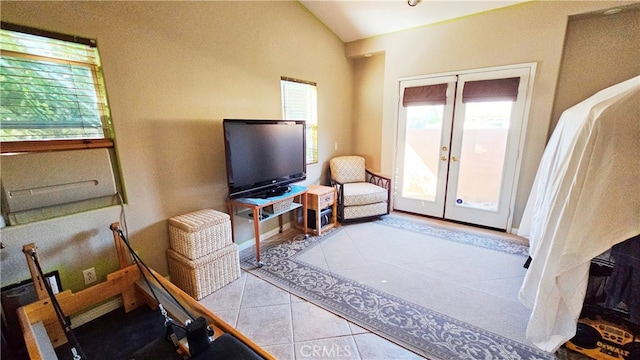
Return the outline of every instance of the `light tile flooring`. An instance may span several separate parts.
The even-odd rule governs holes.
[[[424,359],[417,355],[345,320],[313,304],[291,294],[243,270],[239,279],[199,301],[201,303],[273,355],[278,359],[356,359],[369,360],[378,359],[382,360],[395,359]]]

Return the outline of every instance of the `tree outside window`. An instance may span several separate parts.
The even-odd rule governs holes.
[[[44,32],[2,22],[0,33],[0,45],[2,50],[0,56],[0,139],[4,149],[13,143],[20,142],[33,144],[51,141],[79,140],[86,143],[92,141],[109,140],[106,146],[112,146],[112,125],[100,63],[95,41],[53,33],[43,36]],[[70,38],[77,41],[68,41],[63,38]]]

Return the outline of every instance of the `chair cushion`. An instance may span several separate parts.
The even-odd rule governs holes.
[[[359,156],[342,156],[330,159],[330,168],[331,178],[336,181],[342,183],[362,182],[366,181],[365,164],[364,158]]]
[[[377,202],[379,203],[365,205],[345,207],[343,219],[348,220],[361,218],[382,215],[387,214],[387,202]]]
[[[387,201],[388,191],[380,186],[365,182],[360,183],[353,183],[343,184],[344,207],[358,205],[364,205]],[[386,204],[385,209],[386,211]]]

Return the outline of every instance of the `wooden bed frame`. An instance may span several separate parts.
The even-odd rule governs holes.
[[[66,316],[70,316],[111,300],[121,297],[125,313],[144,305],[154,309],[159,307],[155,299],[148,291],[146,284],[142,279],[141,272],[136,264],[132,265],[126,248],[114,230],[114,240],[117,251],[120,269],[107,275],[106,281],[74,293],[69,290],[58,293],[56,298]],[[66,335],[59,322],[50,299],[44,289],[42,279],[36,274],[32,259],[27,255],[29,266],[40,300],[19,308],[17,312],[29,356],[33,360],[50,358],[51,354],[55,355],[55,348],[67,342]],[[160,282],[190,313],[197,317],[202,316],[213,329],[215,338],[227,333],[233,336],[264,359],[275,359],[274,357],[223,320],[203,306],[190,296],[151,269],[158,281],[146,274],[153,288],[157,288]],[[160,299],[163,306],[175,321],[180,322],[186,318],[184,312],[177,306],[173,306]],[[188,345],[185,338],[180,341],[178,353],[188,354]],[[24,250],[35,249],[33,244],[25,245]],[[165,294],[165,299],[171,299]],[[111,224],[117,227],[118,223]]]

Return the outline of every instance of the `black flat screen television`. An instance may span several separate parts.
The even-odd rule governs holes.
[[[229,198],[265,198],[285,194],[289,189],[289,184],[301,181],[306,179],[306,128],[305,121],[273,120],[224,119],[223,123]]]

